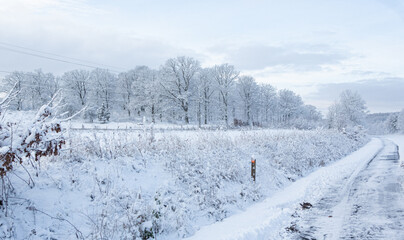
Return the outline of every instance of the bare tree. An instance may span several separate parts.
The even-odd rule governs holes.
[[[241,76],[238,81],[237,88],[238,86],[238,91],[244,106],[244,113],[246,117],[248,125],[252,126],[252,109],[253,105],[257,105],[257,101],[253,101],[256,99],[256,94],[258,94],[258,86],[255,81],[253,77],[249,76]]]
[[[59,87],[58,81],[52,73],[45,73],[40,69],[36,69],[33,73],[29,73],[29,85],[31,89],[31,99],[32,109],[35,109],[42,105],[47,103],[51,99],[53,98],[54,94],[58,91]]]
[[[261,84],[260,87],[260,102],[261,110],[263,113],[261,115],[263,119],[267,124],[271,121],[272,125],[275,118],[277,102],[277,99],[276,90],[272,85],[268,84]]]
[[[303,103],[301,97],[290,90],[289,90],[284,89],[279,91],[279,101],[280,115],[281,121],[282,123],[287,125],[291,123],[290,120],[293,118],[297,117],[297,116],[302,109]]]
[[[329,107],[329,110],[327,118],[328,120],[328,126],[331,128],[335,128],[341,130],[347,127],[353,127],[362,124],[366,113],[366,109],[365,102],[359,94],[350,90],[346,90],[340,93],[339,100]]]
[[[109,72],[108,70],[104,69],[96,69],[91,72],[91,78],[92,82],[94,85],[95,89],[96,105],[100,107],[101,107],[103,103],[108,110],[112,107],[112,102],[114,98],[115,89],[116,85],[116,80],[115,75]]]
[[[222,114],[223,114],[225,122],[227,127],[229,126],[228,116],[229,106],[229,101],[230,93],[235,81],[239,75],[239,72],[235,70],[234,66],[227,64],[224,64],[220,65],[216,65],[214,68],[214,77],[218,84],[218,89],[220,96],[221,101],[223,104]]]
[[[404,109],[402,110],[401,111],[398,116],[397,123],[397,130],[398,130],[402,133],[404,133]]]
[[[27,86],[27,76],[28,75],[23,72],[19,71],[14,71],[14,72],[8,75],[4,78],[4,83],[3,87],[6,89],[2,89],[5,91],[14,87],[15,91],[18,93],[13,99],[13,103],[15,103],[15,108],[18,112],[19,111],[23,110],[23,103],[25,99],[26,92]]]
[[[189,122],[189,104],[191,92],[191,88],[193,84],[195,74],[199,71],[200,67],[200,63],[196,60],[192,58],[183,56],[178,58],[169,59],[162,68],[161,71],[166,81],[161,85],[165,90],[167,97],[175,102],[183,110],[184,114],[184,120],[187,125]]]
[[[86,70],[75,70],[67,72],[62,76],[62,80],[65,86],[66,89],[72,93],[81,105],[82,107],[86,105],[87,103],[90,85],[90,72]]]
[[[147,101],[147,105],[151,115],[152,121],[154,124],[156,121],[156,117],[158,113],[160,114],[160,118],[161,120],[162,110],[162,90],[163,90],[160,83],[161,83],[161,76],[160,76],[158,71],[151,69],[150,70],[148,76],[149,80],[146,82],[145,89],[145,97],[146,95],[145,101]]]
[[[197,85],[196,89],[197,93],[197,102],[198,106],[197,115],[199,127],[201,125],[202,121],[202,107],[203,109],[203,116],[204,116],[203,120],[204,124],[208,124],[208,121],[210,113],[211,98],[212,96],[215,92],[215,87],[214,75],[213,77],[214,72],[213,69],[209,68],[203,68],[205,69],[201,69],[198,75],[197,80]]]
[[[133,80],[131,88],[134,96],[135,101],[134,105],[136,109],[147,112],[147,114],[150,114],[153,123],[157,122],[156,121],[156,115],[161,112],[162,97],[161,96],[162,92],[162,88],[160,83],[160,79],[159,72],[146,66],[140,66],[130,71],[131,76]]]
[[[132,109],[131,107],[134,95],[133,91],[132,86],[136,79],[136,75],[132,69],[131,71],[120,73],[118,77],[118,88],[119,94],[122,98],[123,102],[122,108],[127,112],[129,118],[130,116],[131,118]]]

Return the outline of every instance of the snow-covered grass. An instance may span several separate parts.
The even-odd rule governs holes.
[[[198,130],[198,125],[194,124],[183,125],[183,124],[158,123],[157,124],[138,122],[130,121],[132,122],[115,122],[101,123],[97,122],[91,123],[87,123],[72,121],[70,125],[72,129],[77,130],[129,130],[127,131],[134,130],[149,130],[153,128],[160,131],[175,130]],[[204,129],[218,129],[223,128],[223,126],[215,125],[202,125],[201,128]],[[68,127],[69,123],[65,123],[66,127]]]
[[[175,239],[192,235],[200,226],[219,221],[242,210],[317,168],[326,165],[343,157],[361,147],[368,140],[363,136],[354,136],[326,130],[304,131],[277,131],[265,130],[243,131],[197,131],[154,133],[150,130],[142,131],[75,131],[71,130],[64,150],[60,156],[41,160],[41,169],[36,172],[30,170],[36,186],[31,189],[20,178],[26,178],[26,172],[22,169],[16,169],[14,175],[9,175],[14,185],[14,195],[10,200],[9,217],[2,216],[1,236],[10,236],[20,239],[34,238],[39,239],[55,238],[60,239],[71,239],[77,236],[89,239],[118,239],[149,238],[156,235],[160,239]],[[257,162],[257,182],[253,183],[250,176],[250,159],[253,154]]]

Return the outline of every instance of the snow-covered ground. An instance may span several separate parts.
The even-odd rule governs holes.
[[[388,135],[384,137],[392,141],[397,145],[399,146],[399,155],[401,156],[399,161],[403,166],[404,160],[404,135],[397,134],[393,135]]]
[[[343,157],[362,146],[366,139],[361,136],[349,136],[333,131],[324,130],[306,131],[289,130],[217,131],[186,131],[154,133],[150,130],[140,131],[69,131],[67,143],[60,156],[41,159],[40,169],[32,169],[28,161],[25,165],[36,184],[32,189],[22,179],[28,179],[27,172],[21,168],[16,168],[10,178],[13,184],[14,190],[9,203],[8,216],[1,219],[1,235],[20,239],[73,239],[77,237],[88,239],[128,239],[155,236],[160,239],[176,239],[193,235],[200,227],[225,219],[242,211],[311,172]],[[252,183],[250,176],[250,164],[251,154],[257,159],[257,183]]]
[[[293,224],[295,231],[293,235],[297,238],[305,237],[309,239],[313,238],[330,239],[395,239],[399,240],[404,238],[404,231],[402,227],[404,224],[404,190],[402,184],[404,180],[404,170],[398,159],[397,145],[393,142],[387,139],[383,139],[384,146],[378,155],[374,158],[360,171],[350,177],[348,181],[344,180],[339,183],[330,185],[324,192],[325,197],[313,204],[313,208],[308,211],[301,211],[301,214],[295,220]],[[341,185],[345,186],[342,190]]]

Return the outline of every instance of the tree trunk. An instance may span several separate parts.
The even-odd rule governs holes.
[[[208,103],[207,94],[205,91],[204,95],[205,93],[204,104],[204,124],[206,125],[208,122]]]
[[[155,106],[153,103],[151,109],[152,118],[152,122],[155,123]]]
[[[188,124],[189,124],[188,108],[188,107],[187,103],[186,106],[184,109],[185,118],[183,119],[185,119],[185,123]]]
[[[131,117],[130,105],[129,107],[130,103],[130,96],[128,93],[127,102],[127,106],[126,107],[128,111],[128,116]]]
[[[247,106],[247,121],[248,125],[252,126],[251,119],[250,110],[250,106]]]
[[[198,105],[198,110],[197,114],[198,120],[198,127],[201,128],[201,120],[202,122],[201,115],[201,103],[199,100]]]
[[[228,121],[228,109],[226,104],[225,106],[225,114],[224,119],[225,117],[226,128],[230,127],[229,126]]]

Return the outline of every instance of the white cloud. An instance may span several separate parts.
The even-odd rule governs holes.
[[[358,92],[367,103],[367,107],[371,112],[398,111],[404,108],[404,100],[403,96],[404,88],[404,78],[397,78],[392,77],[388,78],[367,79],[355,82],[335,83],[319,84],[317,87],[317,92],[312,94],[309,100],[319,103],[328,103],[325,105],[328,105],[338,98],[339,94],[346,89],[350,89]]]
[[[268,67],[284,66],[293,71],[304,71],[321,70],[324,65],[331,65],[340,64],[341,61],[349,57],[349,54],[335,50],[328,46],[324,46],[308,45],[298,48],[292,45],[276,46],[270,46],[258,44],[256,45],[250,45],[244,46],[234,49],[229,49],[227,57],[228,61],[233,63],[242,70],[256,70]]]
[[[34,49],[119,67],[125,69],[140,65],[148,65],[156,68],[168,58],[180,55],[188,55],[199,59],[204,66],[227,62],[242,70],[244,74],[251,74],[260,82],[268,82],[279,88],[291,89],[302,95],[304,99],[323,105],[324,99],[308,99],[312,94],[316,94],[316,85],[321,84],[351,82],[366,78],[404,77],[404,71],[402,67],[404,52],[402,41],[404,36],[403,17],[403,4],[397,0],[389,2],[379,0],[337,1],[319,1],[315,0],[297,1],[248,1],[244,0],[226,1],[184,1],[180,0],[164,1],[126,0],[122,1],[58,0],[0,0],[0,40],[6,42]],[[0,47],[0,71],[31,70],[38,68],[58,74],[77,66],[41,59],[7,51]]]

